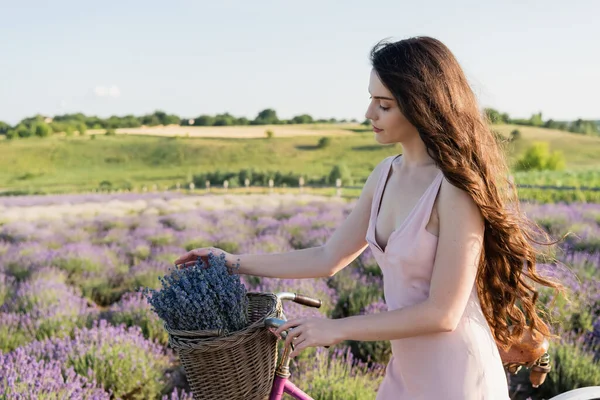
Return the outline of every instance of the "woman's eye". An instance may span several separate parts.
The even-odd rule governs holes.
[[[384,107],[380,105],[379,108],[383,110],[384,111],[385,111],[389,110],[389,107]]]

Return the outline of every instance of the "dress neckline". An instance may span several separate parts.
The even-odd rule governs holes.
[[[436,176],[426,189],[409,213],[399,226],[393,230],[392,230],[383,249],[377,241],[376,234],[376,227],[382,202],[384,192],[386,188],[390,173],[393,163],[401,154],[392,159],[388,166],[382,181],[383,183],[379,185],[376,199],[378,203],[375,213],[372,231],[373,241],[378,250],[385,254],[389,246],[393,236],[398,233],[401,232],[416,212],[423,200],[432,188],[442,174],[441,169]]]

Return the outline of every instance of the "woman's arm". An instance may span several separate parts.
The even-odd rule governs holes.
[[[468,194],[444,180],[439,195],[439,207],[440,233],[428,299],[421,303],[401,309],[369,315],[352,316],[338,320],[341,340],[373,341],[398,339],[438,332],[449,332],[455,329],[463,314],[475,280],[483,242],[484,226],[483,219],[477,206]]]
[[[367,244],[365,240],[370,214],[374,189],[381,170],[383,162],[376,166],[367,179],[357,203],[348,216],[323,246],[281,253],[232,255],[228,262],[234,266],[239,263],[238,273],[265,277],[288,278],[293,279],[327,277],[331,276],[346,266],[364,250]]]

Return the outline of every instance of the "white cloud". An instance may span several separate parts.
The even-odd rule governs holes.
[[[121,93],[121,92],[118,86],[114,85],[110,86],[110,87],[98,85],[94,88],[94,92],[96,96],[101,97],[119,97]]]
[[[121,93],[119,87],[115,86],[117,85],[112,85],[108,90],[109,96],[114,97],[119,97]]]

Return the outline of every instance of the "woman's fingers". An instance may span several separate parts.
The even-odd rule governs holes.
[[[214,248],[201,248],[192,250],[180,257],[176,260],[174,262],[175,265],[181,268],[185,268],[194,265],[200,257],[207,266],[208,264],[208,254],[213,252]]]

